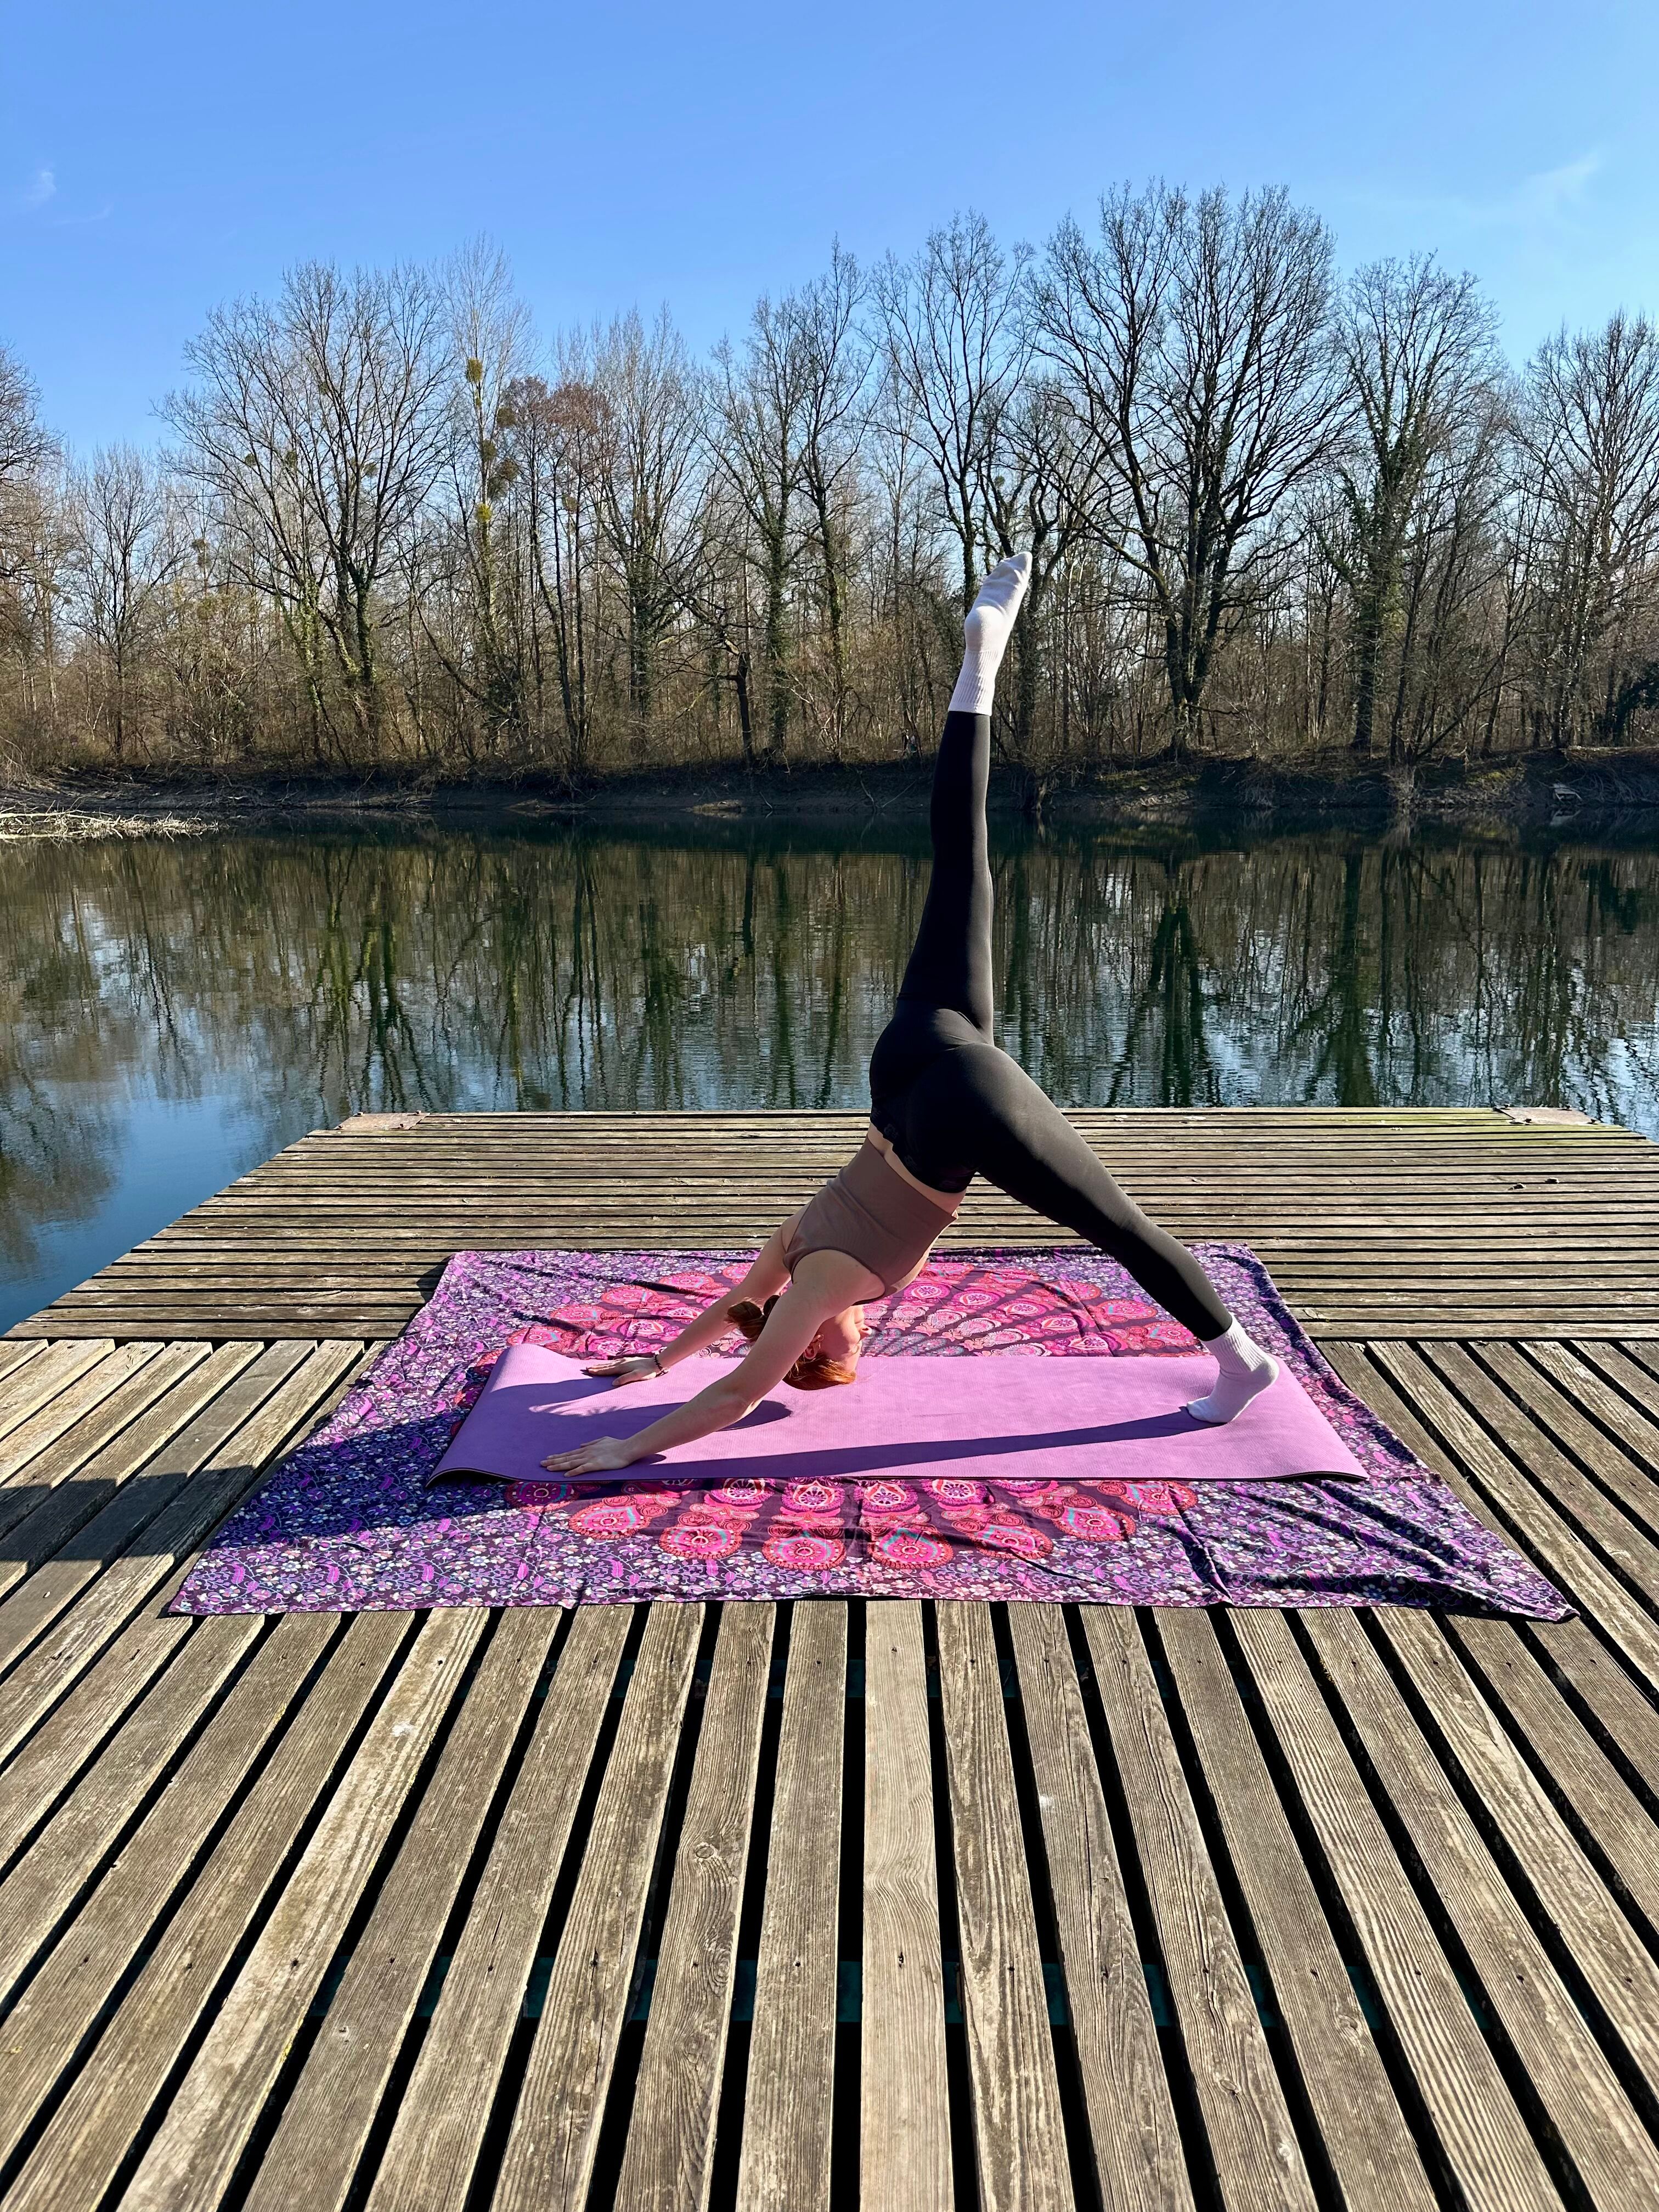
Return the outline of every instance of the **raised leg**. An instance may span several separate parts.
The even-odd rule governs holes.
[[[950,1056],[972,1084],[975,1163],[977,1171],[1021,1204],[1083,1237],[1121,1262],[1146,1291],[1201,1340],[1221,1338],[1232,1324],[1231,1315],[1198,1262],[1176,1239],[1155,1224],[1115,1182],[1081,1135],[1036,1083],[1007,1056],[993,1048]]]
[[[992,939],[993,892],[985,811],[989,757],[989,716],[952,712],[947,716],[937,759],[930,811],[933,854],[931,878],[916,939],[899,991],[900,1004],[949,1009],[966,1018],[988,1042],[993,1035]]]
[[[1030,557],[1022,553],[1000,563],[988,574],[964,623],[964,661],[950,703],[936,764],[930,811],[933,866],[917,939],[900,988],[900,1000],[961,1013],[988,1042],[993,1033],[991,938],[993,897],[985,811],[990,752],[990,720],[996,675],[1027,586]]]
[[[1085,1238],[1122,1264],[1141,1287],[1201,1341],[1218,1363],[1214,1389],[1188,1408],[1198,1419],[1213,1423],[1229,1422],[1276,1378],[1278,1364],[1249,1338],[1190,1251],[1151,1220],[1116,1183],[1073,1126],[1025,1072],[994,1046],[969,1048],[942,1056],[922,1082],[942,1093],[927,1103],[969,1128],[975,1170],[1022,1204]]]

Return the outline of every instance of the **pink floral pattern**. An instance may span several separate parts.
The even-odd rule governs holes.
[[[677,1479],[668,1462],[619,1482],[423,1486],[503,1348],[528,1340],[586,1359],[650,1347],[739,1278],[749,1255],[701,1254],[459,1254],[431,1300],[333,1415],[226,1524],[185,1581],[173,1609],[204,1613],[842,1595],[1289,1606],[1393,1602],[1565,1618],[1570,1608],[1530,1564],[1480,1524],[1343,1384],[1297,1325],[1247,1246],[1212,1244],[1196,1248],[1233,1312],[1284,1361],[1367,1469],[1367,1481],[1199,1485],[964,1478],[854,1481]],[[1194,1340],[1102,1255],[1076,1250],[936,1259],[908,1289],[873,1310],[865,1357],[993,1355],[1035,1348],[1055,1357],[1190,1352]]]

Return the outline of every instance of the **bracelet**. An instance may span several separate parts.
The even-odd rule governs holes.
[[[664,1365],[659,1351],[653,1350],[651,1354],[655,1373],[660,1376],[667,1371]]]

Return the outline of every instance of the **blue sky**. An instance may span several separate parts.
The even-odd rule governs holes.
[[[1425,247],[1484,279],[1517,358],[1557,323],[1596,320],[1620,303],[1659,308],[1659,136],[1652,127],[1659,19],[1653,0],[1400,0],[1385,10],[1248,0],[965,10],[932,4],[534,6],[501,0],[489,12],[426,0],[295,0],[258,8],[163,0],[117,6],[0,0],[0,337],[36,375],[48,421],[74,444],[157,436],[153,402],[182,375],[181,347],[216,301],[271,289],[295,259],[431,259],[483,233],[505,248],[540,328],[666,301],[697,345],[741,322],[755,296],[815,274],[836,235],[862,258],[908,248],[958,206],[980,206],[1004,236],[1042,240],[1066,209],[1085,212],[1107,183],[1159,174],[1194,185],[1284,183],[1331,224],[1342,264]]]

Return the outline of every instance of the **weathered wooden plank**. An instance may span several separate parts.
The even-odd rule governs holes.
[[[1042,1966],[1024,1843],[998,1660],[989,1613],[983,1605],[951,1601],[936,1606],[940,1694],[959,1928],[961,2005],[967,2034],[972,2114],[981,2206],[988,2212],[1070,2212],[1074,2203]]]
[[[288,1717],[291,1705],[338,1627],[329,1616],[293,1614],[279,1622],[150,1810],[14,2006],[0,2039],[0,2158],[10,2156],[54,2084],[67,2071],[175,1891],[188,1879],[198,1851],[269,1740]]]
[[[241,1430],[274,1392],[299,1370],[315,1347],[305,1342],[272,1346],[261,1352],[240,1346],[231,1349],[230,1358],[251,1358],[251,1364],[153,1458],[141,1467],[142,1482],[128,1482],[82,1526],[72,1553],[55,1558],[35,1570],[24,1586],[0,1600],[0,1668],[13,1663],[108,1564],[126,1551],[144,1527],[173,1502],[185,1482]]]
[[[1486,1697],[1531,1746],[1558,1799],[1564,1799],[1571,1820],[1589,1836],[1650,1925],[1659,1928],[1659,1829],[1606,1753],[1576,1716],[1511,1623],[1450,1614],[1443,1625]],[[1659,1717],[1649,1708],[1645,1731],[1650,1765],[1659,1751]],[[1521,1852],[1522,1863],[1530,1869],[1533,1855],[1528,1841]]]
[[[615,2200],[616,2212],[703,2212],[709,2193],[719,2102],[735,1978],[738,1933],[775,1619],[770,1603],[727,1604],[722,1612],[659,1946],[651,2006]]]
[[[1581,1540],[1539,1488],[1535,1488],[1412,1349],[1404,1346],[1373,1345],[1376,1369],[1332,1351],[1338,1370],[1484,1521],[1513,1540],[1516,1532],[1572,1603],[1580,1606],[1647,1680],[1659,1685],[1659,1635],[1648,1614]],[[1401,1392],[1432,1421],[1502,1510],[1495,1513],[1433,1441],[1425,1437],[1420,1421],[1406,1403]]]
[[[5,1384],[21,1368],[40,1354],[45,1347],[38,1342],[0,1340],[0,1385]],[[3,1407],[3,1397],[0,1397],[0,1408]]]
[[[1164,1650],[1310,2106],[1346,2207],[1382,2212],[1413,2206],[1429,2212],[1437,2201],[1298,1848],[1206,1613],[1166,1608],[1157,1616]]]
[[[1192,2204],[1192,2194],[1136,1936],[1062,1613],[1059,1607],[1033,1603],[1008,1607],[1041,1818],[1046,1866],[1099,2193],[1103,2204],[1121,2212],[1178,2212]]]
[[[258,1312],[242,1317],[144,1316],[143,1326],[150,1336],[162,1335],[179,1340],[265,1343],[275,1338],[295,1340],[348,1336],[386,1340],[397,1335],[422,1305],[422,1297],[414,1291],[396,1312],[358,1311],[344,1315],[313,1316],[285,1302],[275,1308],[267,1303]],[[62,1339],[73,1338],[79,1325],[72,1314],[54,1321],[49,1334]],[[118,1339],[130,1329],[137,1334],[138,1322],[106,1319],[102,1327]],[[1592,1321],[1578,1330],[1580,1336],[1595,1325]]]
[[[70,1540],[108,1500],[254,1357],[251,1346],[221,1346],[212,1350],[198,1343],[168,1345],[100,1407],[99,1416],[70,1431],[0,1494],[0,1518],[9,1530],[0,1570],[0,1593],[10,1589]],[[21,1509],[13,1517],[4,1508],[14,1500]]]
[[[1164,1954],[1164,1974],[1186,2049],[1224,2203],[1264,2212],[1314,2207],[1312,2188],[1152,1672],[1133,1614],[1098,1606],[1082,1609],[1096,1676]]]
[[[628,2006],[641,1929],[702,1623],[702,1607],[658,1604],[651,1609],[603,1784],[513,2120],[493,2203],[501,2212],[537,2212],[545,2205],[585,2203],[612,2067]]]
[[[405,1656],[308,1843],[230,1986],[216,2006],[207,2034],[168,2103],[165,2117],[123,2196],[131,2212],[172,2212],[179,2204],[216,2203],[226,2190],[279,2069],[424,1759],[429,1743],[453,1702],[487,1619],[480,1610],[452,1608],[432,1612]]]
[[[0,1772],[0,1857],[9,1857],[37,1823],[70,1787],[186,1638],[191,1624],[182,1619],[145,1620],[127,1631],[74,1687]]]
[[[58,1393],[70,1388],[115,1348],[113,1340],[46,1345],[40,1358],[11,1373],[0,1384],[0,1439],[10,1437],[21,1425],[47,1404]]]
[[[243,1616],[196,1635],[108,1745],[82,1781],[0,1884],[0,2000],[87,1885],[132,1814],[166,1771],[183,1741],[243,1659],[264,1625],[257,1617]],[[17,1826],[15,1791],[6,1792]]]
[[[326,2019],[289,2097],[246,2199],[245,2212],[284,2212],[301,2203],[312,2212],[343,2205],[387,2081],[436,1958],[439,1942],[502,1771],[543,1670],[561,1614],[556,1608],[523,1607],[504,1613],[400,1850],[329,2003]]]
[[[361,1349],[355,1344],[319,1346],[222,1449],[214,1454],[178,1498],[143,1531],[141,1547],[122,1554],[33,1647],[11,1673],[0,1706],[0,1749],[9,1751],[23,1739],[238,1498],[250,1488],[265,1465],[309,1419]],[[35,1578],[30,1578],[0,1612],[28,1600]]]
[[[1316,1652],[1473,1966],[1490,2008],[1521,2057],[1532,2094],[1546,2112],[1594,2204],[1620,2209],[1659,2200],[1659,2153],[1613,2071],[1435,1758],[1414,1725],[1380,1659],[1352,1615],[1334,1609],[1303,1615]]]
[[[1464,1347],[1446,1345],[1425,1352],[1422,1358],[1476,1413],[1481,1422],[1577,1528],[1589,1535],[1641,1589],[1659,1594],[1659,1546],[1567,1457],[1530,1413],[1516,1406]],[[1502,1361],[1502,1352],[1494,1349],[1492,1361]],[[1540,1381],[1540,1395],[1549,1387]]]
[[[836,2006],[838,1883],[845,1728],[847,1608],[839,1602],[798,1601],[793,1607],[768,1857],[737,2197],[739,2212],[758,2212],[785,2203],[805,2212],[826,2212],[829,2206]]]
[[[1229,1619],[1318,1840],[1447,2165],[1469,2203],[1522,2212],[1558,2212],[1561,2200],[1408,1875],[1401,1864],[1317,1684],[1281,1613],[1242,1609]]]
[[[125,2160],[137,2123],[149,2111],[263,1905],[316,1801],[327,1789],[338,1759],[400,1652],[411,1617],[376,1612],[359,1616],[289,1725],[275,1754],[188,1891],[14,2183],[7,2212],[89,2212],[100,2203]]]
[[[1624,1453],[1644,1467],[1650,1480],[1644,1510],[1650,1512],[1655,1494],[1651,1479],[1659,1473],[1659,1425],[1597,1370],[1594,1359],[1581,1358],[1571,1346],[1542,1341],[1528,1351],[1532,1364],[1552,1376],[1570,1404],[1572,1401],[1613,1431]],[[1563,1437],[1577,1450],[1592,1465],[1601,1470],[1595,1454],[1601,1440],[1592,1424],[1584,1422],[1582,1413],[1571,1437]],[[1627,1388],[1640,1394],[1650,1407],[1659,1398],[1650,1378],[1638,1382],[1644,1371],[1626,1361],[1621,1364]],[[1618,1353],[1601,1354],[1601,1361],[1614,1376],[1622,1372]]]
[[[1451,1759],[1475,1786],[1486,1817],[1516,1854],[1526,1881],[1650,2087],[1659,2082],[1659,1969],[1588,1860],[1564,1820],[1516,1748],[1446,1638],[1425,1615],[1389,1607],[1377,1615],[1381,1632],[1398,1656]]]
[[[1577,1344],[1573,1349],[1593,1361],[1605,1375],[1642,1407],[1652,1407],[1659,1397],[1653,1386],[1659,1378],[1659,1357],[1650,1346],[1637,1343],[1627,1346],[1597,1344],[1587,1356]]]
[[[121,1433],[178,1381],[208,1357],[205,1349],[195,1344],[129,1342],[119,1346],[90,1375],[58,1397],[46,1412],[57,1413],[95,1381],[101,1386],[96,1402],[71,1416],[49,1444],[28,1456],[5,1457],[9,1471],[0,1483],[0,1534],[11,1529],[35,1504]],[[6,1449],[17,1445],[43,1414],[14,1431]]]
[[[140,1340],[113,1346],[10,1429],[0,1443],[0,1484],[10,1485],[27,1465],[65,1434],[88,1420],[108,1398],[158,1355],[161,1344]],[[19,1382],[24,1382],[39,1370],[26,1370]]]
[[[587,1773],[631,1623],[631,1607],[597,1607],[579,1611],[562,1650],[532,1737],[515,1780],[368,2197],[370,2212],[416,2212],[465,2203]]]
[[[1611,1491],[1625,1511],[1651,1537],[1659,1527],[1659,1485],[1640,1463],[1642,1419],[1611,1388],[1563,1347],[1542,1344],[1522,1349],[1501,1345],[1469,1347],[1492,1375],[1518,1397],[1529,1429],[1542,1429]],[[1592,1403],[1605,1416],[1623,1414],[1615,1443],[1583,1408]]]
[[[860,2203],[888,2212],[951,2212],[953,2195],[933,1796],[921,1607],[915,1601],[878,1601],[866,1605],[865,1662],[865,1761],[860,2106]]]
[[[1659,1796],[1659,1721],[1652,1704],[1611,1652],[1581,1619],[1565,1622],[1529,1624],[1529,1635],[1543,1651],[1550,1665],[1581,1701],[1651,1793]]]

